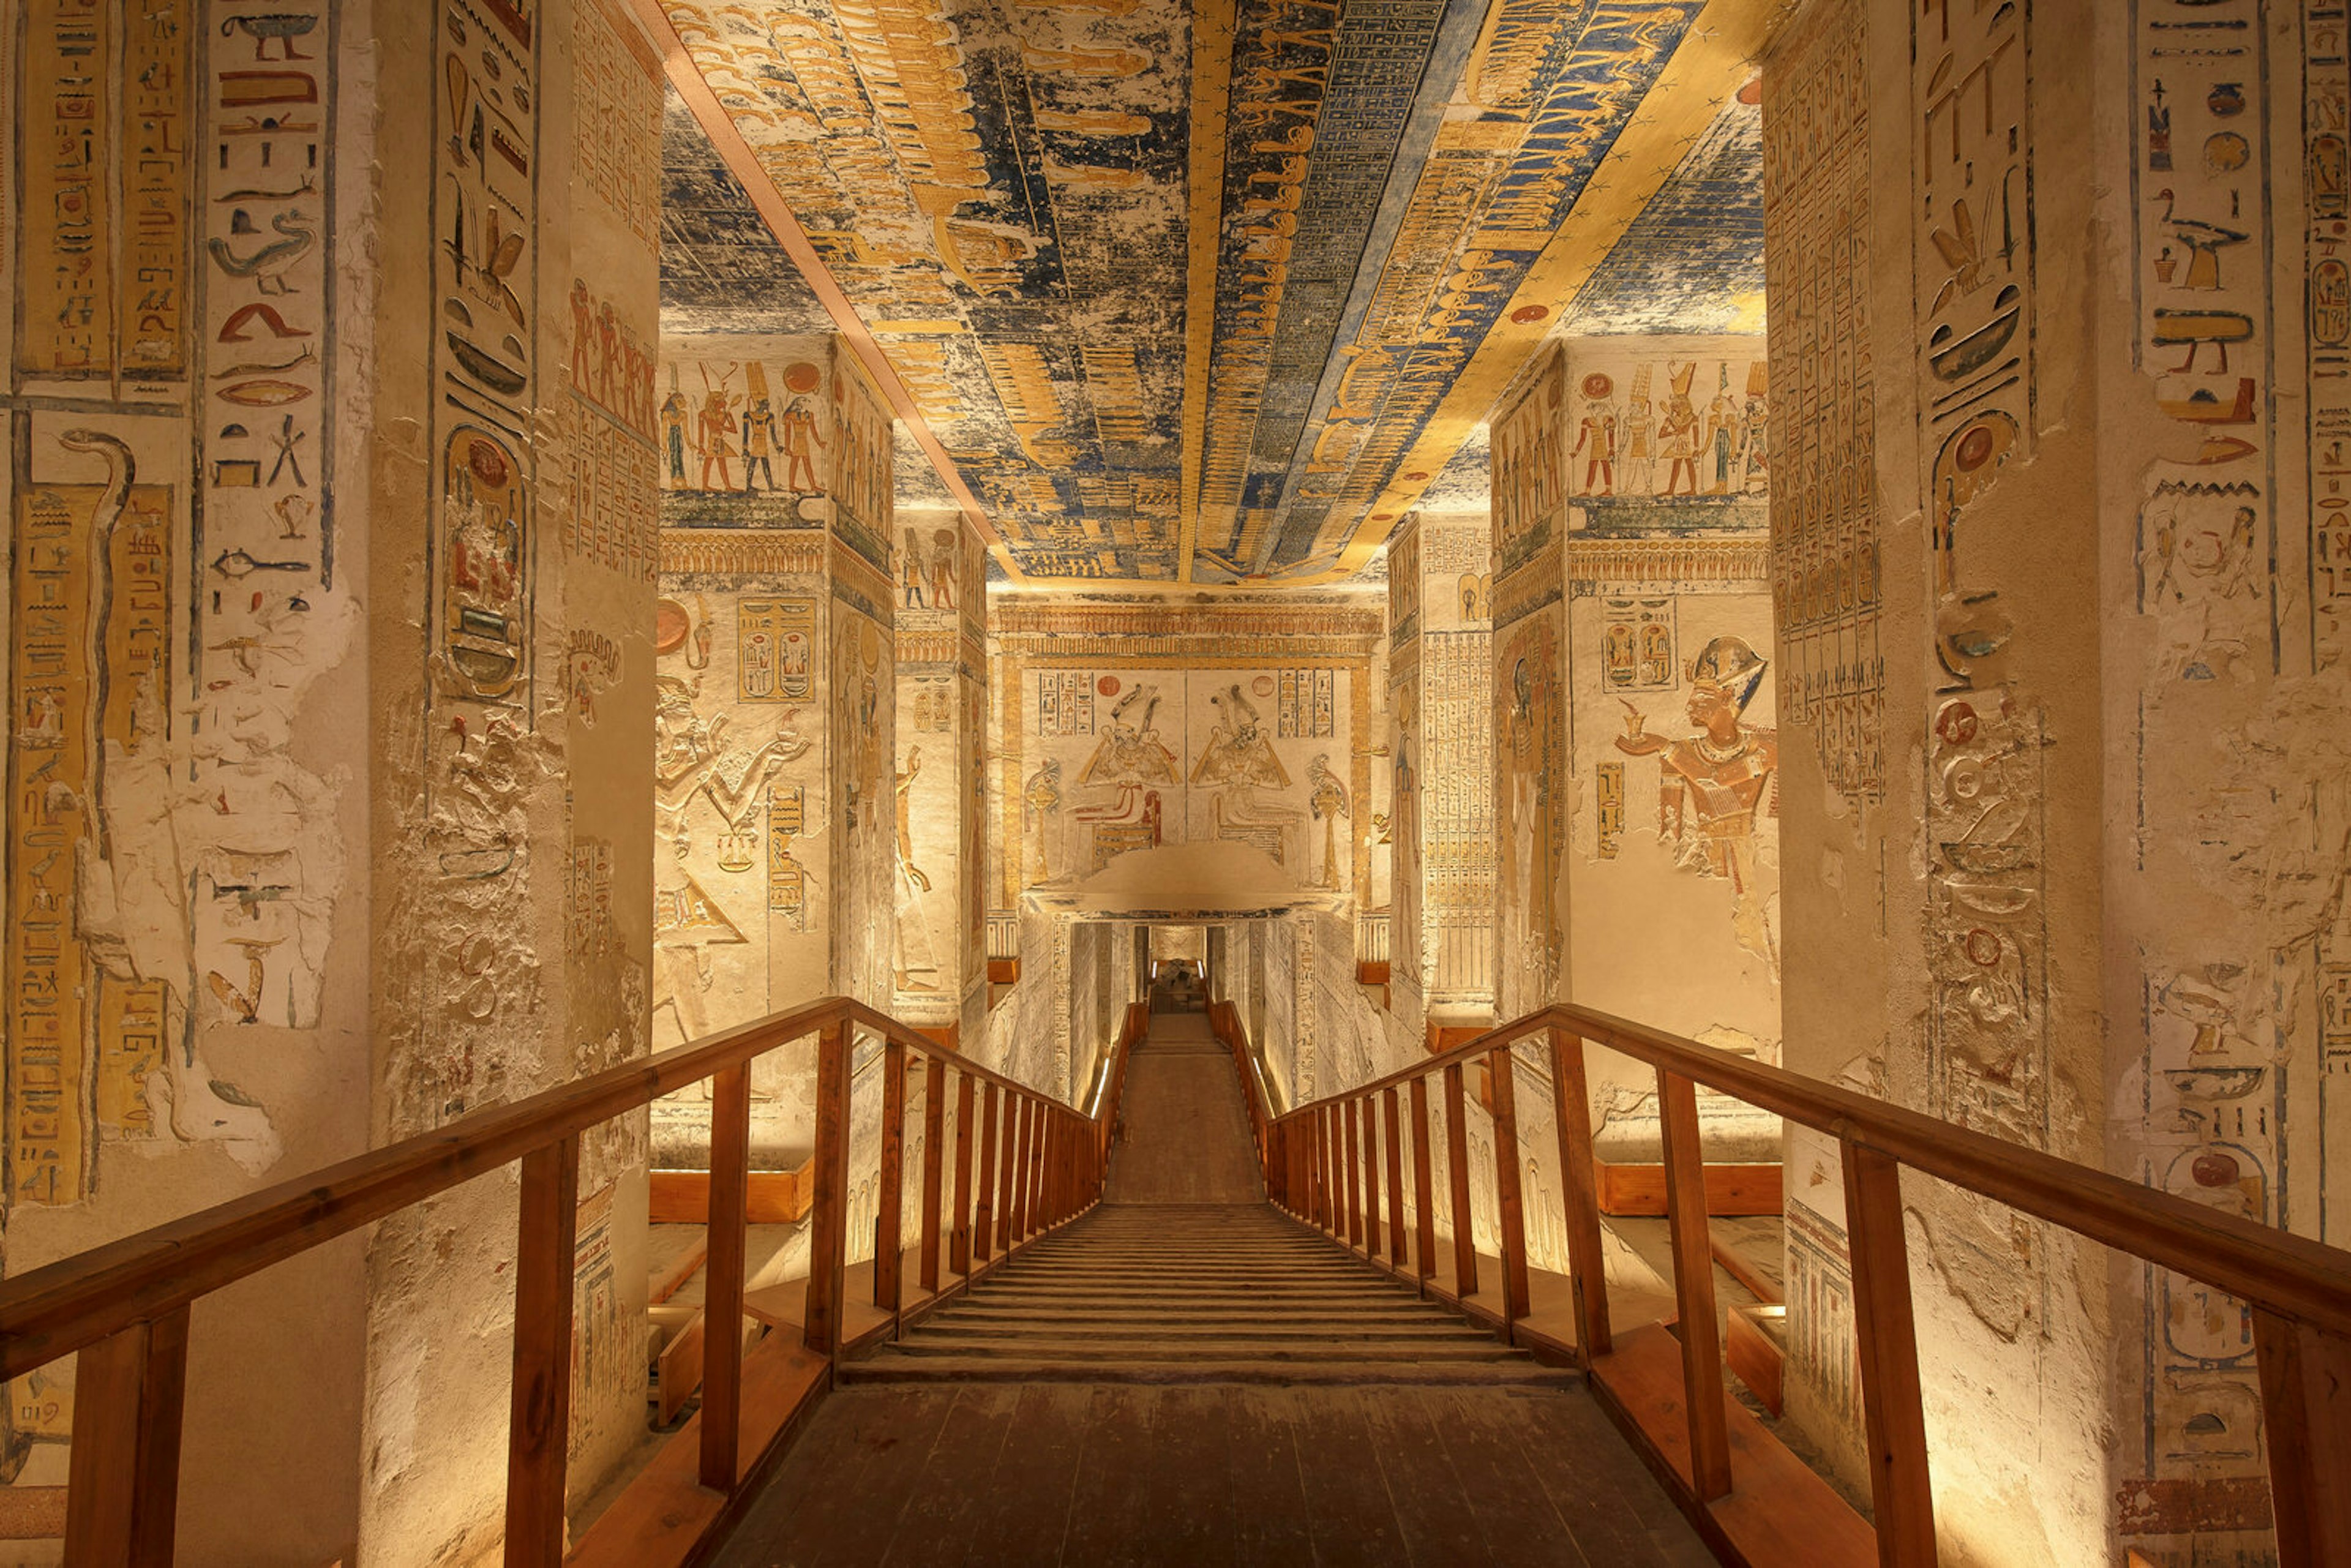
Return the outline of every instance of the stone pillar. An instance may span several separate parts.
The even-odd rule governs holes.
[[[24,309],[1,329],[11,386],[9,764],[6,1267],[17,1271],[643,1052],[649,958],[642,731],[652,698],[649,353],[654,328],[659,69],[635,25],[604,0],[374,10],[291,0],[262,16],[216,0],[162,0],[134,7],[45,0],[23,11],[15,102],[24,141],[2,269]],[[194,1320],[180,1543],[189,1558],[441,1558],[494,1533],[502,1488],[507,1340],[490,1333],[512,1291],[514,1180],[496,1176],[214,1298]],[[574,1484],[591,1490],[643,1427],[643,1120],[627,1117],[583,1148]],[[11,1389],[4,1483],[55,1484],[72,1415],[69,1364]],[[593,340],[561,306],[574,277],[592,302]]]
[[[657,57],[625,10],[603,0],[530,8],[479,3],[375,15],[383,136],[412,141],[424,155],[375,165],[379,277],[338,278],[338,292],[375,300],[372,388],[338,400],[338,417],[372,418],[369,702],[372,713],[376,1134],[397,1138],[645,1053],[650,1035],[649,776],[642,744],[653,706],[654,408],[661,88]],[[370,1248],[371,1318],[360,1551],[371,1558],[429,1555],[496,1536],[501,1520],[506,1414],[479,1392],[506,1383],[507,1342],[478,1329],[511,1291],[512,1183],[479,1182],[379,1228]],[[594,1488],[642,1435],[645,1124],[633,1115],[583,1137],[574,1487]]]
[[[2342,505],[2335,366],[2346,339],[2343,36],[2338,16],[2284,4],[2052,3],[1991,9],[1813,0],[1767,63],[1765,148],[1775,421],[1774,570],[1782,640],[1790,1061],[1989,1132],[2339,1243],[2342,1182],[2322,1152],[2346,1145],[2342,987]],[[1987,1561],[2113,1560],[2128,1545],[2164,1563],[2270,1548],[2250,1337],[2238,1309],[2005,1212],[1917,1183],[1909,1192],[1930,1432],[1946,1536]],[[1858,1463],[1836,1152],[1821,1139],[1790,1139],[1791,1410],[1829,1448]]]
[[[901,879],[893,756],[897,695],[889,414],[845,342],[831,336],[670,337],[663,343],[658,410],[663,443],[661,601],[655,632],[660,670],[654,718],[656,1040],[664,1046],[836,993],[889,1009]],[[813,1053],[785,1051],[755,1071],[754,1162],[803,1158],[812,1134]],[[706,1160],[706,1109],[692,1092],[655,1111],[657,1162]]]
[[[974,527],[958,514],[900,515],[896,623],[898,727],[895,827],[899,854],[893,1006],[901,1019],[958,1039],[978,1034],[986,1017],[986,601],[983,548]]]

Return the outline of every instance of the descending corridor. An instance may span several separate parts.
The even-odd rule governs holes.
[[[1530,1563],[1638,1567],[1712,1561],[1573,1375],[1547,1370],[1335,1248],[1263,1202],[1238,1078],[1199,1014],[1160,1015],[1133,1053],[1104,1205],[1030,1249],[871,1359],[842,1366],[842,1390],[825,1401],[716,1562],[729,1565],[911,1563]]]

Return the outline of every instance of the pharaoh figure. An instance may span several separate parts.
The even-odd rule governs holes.
[[[929,877],[914,864],[911,822],[911,789],[922,768],[920,746],[910,747],[904,768],[894,774],[895,830],[895,863],[898,884],[893,937],[894,988],[900,991],[935,990],[937,967],[921,896],[932,888]]]
[[[1657,755],[1660,768],[1659,833],[1680,864],[1706,876],[1728,879],[1736,894],[1740,943],[1769,958],[1771,945],[1764,906],[1769,894],[1759,873],[1759,818],[1777,816],[1777,739],[1774,732],[1747,726],[1742,716],[1767,672],[1768,663],[1740,637],[1725,633],[1711,640],[1687,666],[1691,688],[1686,712],[1697,733],[1675,741],[1646,732],[1644,716],[1627,702],[1626,734],[1616,738],[1617,748],[1632,756]]]
[[[1031,841],[1035,846],[1033,881],[1045,881],[1051,875],[1047,850],[1049,825],[1058,815],[1063,799],[1061,787],[1061,765],[1059,759],[1048,758],[1024,783],[1022,796],[1026,815],[1035,822]]]
[[[1555,909],[1559,848],[1553,828],[1552,753],[1546,731],[1555,720],[1549,657],[1549,640],[1545,639],[1539,657],[1516,659],[1512,670],[1506,736],[1499,737],[1509,760],[1511,842],[1506,865],[1522,868],[1528,879],[1524,931],[1540,963],[1536,997],[1546,1001],[1558,974],[1561,931]]]
[[[1324,824],[1321,885],[1328,891],[1339,889],[1336,824],[1340,817],[1351,816],[1351,802],[1348,789],[1328,765],[1327,754],[1316,754],[1309,766],[1310,804],[1313,816]]]
[[[1698,494],[1698,457],[1700,437],[1700,420],[1689,395],[1697,366],[1694,362],[1669,367],[1671,391],[1658,431],[1658,451],[1668,462],[1667,482],[1663,494],[1669,497],[1680,494]]]

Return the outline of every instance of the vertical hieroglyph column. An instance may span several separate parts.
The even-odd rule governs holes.
[[[2090,182],[2057,173],[2097,166],[2089,114],[2101,70],[2047,45],[2093,26],[2092,6],[2046,4],[1985,10],[1821,0],[1784,33],[1765,71],[1765,161],[1773,425],[1773,590],[1781,625],[1787,1061],[1801,1071],[1851,1082],[1969,1127],[2096,1165],[2106,1157],[2106,1069],[2099,972],[2103,780],[2111,757],[2099,656],[2101,468],[2118,443],[2104,433],[2090,353],[2104,298],[2089,243]],[[2105,1557],[2105,1285],[2097,1260],[2064,1233],[1924,1183],[1909,1193],[1918,1226],[1915,1279],[1945,1526],[1980,1540],[2032,1540],[2044,1558]],[[1860,1439],[1844,1206],[1834,1143],[1792,1133],[1787,1146],[1791,1411],[1850,1465]],[[2065,91],[2044,88],[2063,57]]]
[[[1378,836],[1385,846],[1390,1010],[1406,1030],[1419,1034],[1426,1019],[1426,977],[1422,932],[1426,872],[1420,825],[1426,786],[1424,765],[1427,738],[1422,709],[1422,520],[1416,513],[1407,517],[1390,539],[1387,555],[1386,689],[1390,782],[1387,816]]]

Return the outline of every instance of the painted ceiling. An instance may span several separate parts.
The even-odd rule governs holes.
[[[1354,575],[1434,483],[1451,505],[1470,476],[1464,448],[1510,378],[1548,332],[1719,329],[1761,323],[1758,112],[1741,99],[1765,5],[1687,0],[664,0],[662,8],[698,77],[685,95],[715,136],[770,182],[998,534],[1010,576],[1041,582],[1308,583]],[[719,150],[689,137],[673,110],[664,313],[792,331],[810,301],[756,239],[762,220]]]

